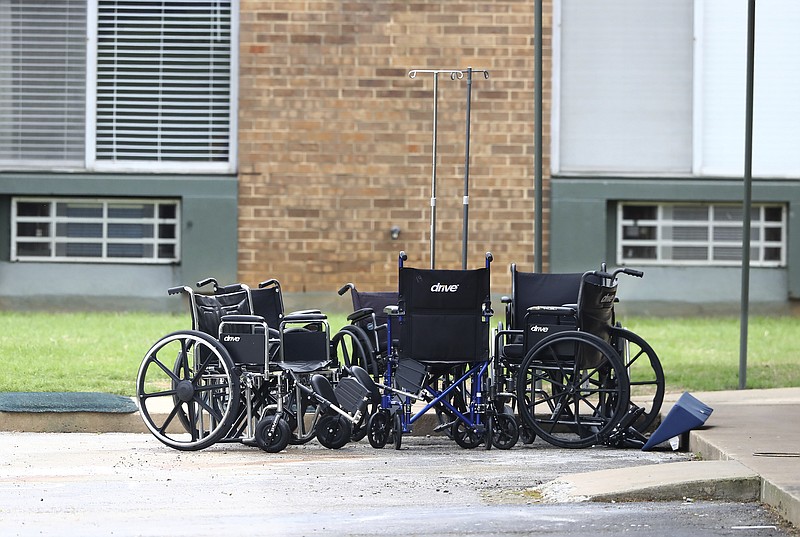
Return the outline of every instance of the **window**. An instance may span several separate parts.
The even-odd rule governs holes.
[[[179,204],[176,200],[90,199],[13,198],[12,203],[12,242],[11,261],[60,261],[150,263],[173,263],[179,261]]]
[[[165,0],[0,0],[0,169],[83,169],[96,171],[233,172],[235,164],[236,56],[234,47],[238,1]]]
[[[635,0],[570,0],[554,2],[553,69],[553,153],[551,161],[556,173],[690,173],[692,162],[692,0],[678,0],[642,2]]]
[[[715,177],[740,177],[744,170],[747,24],[747,2],[726,0],[562,0],[553,2],[553,37],[552,170],[554,174],[664,174]],[[759,177],[794,179],[800,174],[800,129],[796,128],[800,120],[800,70],[796,69],[800,56],[800,3],[795,0],[759,0],[756,12],[755,79],[753,133],[753,175]]]
[[[743,210],[742,205],[724,204],[649,204],[623,203],[618,206],[618,245],[617,262],[622,264],[697,265],[740,265],[742,256],[742,232]],[[761,267],[780,267],[786,265],[786,210],[783,205],[754,205],[751,209],[751,265]]]
[[[82,165],[85,153],[86,59],[86,0],[62,0],[53,2],[21,0],[0,0],[0,165],[14,164],[18,167],[49,166],[76,167]]]

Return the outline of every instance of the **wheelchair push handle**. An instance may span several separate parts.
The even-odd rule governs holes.
[[[177,287],[172,287],[168,289],[168,295],[174,295],[182,293],[191,293],[192,291],[190,287],[186,286],[175,286]]]
[[[605,271],[605,264],[603,264],[603,270],[597,271],[591,271],[584,274],[584,278],[590,275],[593,275],[608,281],[612,281],[616,279],[617,275],[621,273],[635,277],[641,278],[644,276],[644,272],[639,270],[627,267],[619,268],[611,272]]]
[[[636,269],[628,268],[624,268],[619,270],[616,272],[621,272],[628,275],[636,277],[641,278],[644,276],[644,272]]]
[[[212,277],[211,277],[200,280],[196,283],[196,287],[200,288],[210,284],[214,284],[213,285],[215,289],[218,287],[218,283],[216,279]]]
[[[348,290],[352,290],[355,289],[355,285],[352,283],[346,283],[345,285],[341,287],[338,291],[338,295],[343,296]]]

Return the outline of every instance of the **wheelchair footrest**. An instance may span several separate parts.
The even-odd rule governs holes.
[[[334,390],[336,398],[341,408],[350,414],[354,414],[356,411],[361,410],[367,401],[370,391],[354,378],[350,377],[346,377],[339,381]]]
[[[413,359],[402,359],[399,362],[395,372],[395,386],[401,390],[414,393],[417,393],[422,390],[424,380],[427,370],[425,365]]]

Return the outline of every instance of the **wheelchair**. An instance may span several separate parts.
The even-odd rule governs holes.
[[[385,313],[385,307],[398,304],[398,292],[360,292],[353,283],[347,283],[338,290],[338,294],[342,296],[349,291],[352,299],[353,311],[347,317],[349,324],[345,325],[333,337],[332,344],[345,370],[356,365],[366,370],[376,382],[381,380],[386,368],[388,353],[387,331],[389,323],[396,323],[396,319]],[[397,333],[397,325],[392,332]]]
[[[514,416],[494,412],[495,405],[488,399],[490,378],[489,323],[492,314],[490,292],[490,273],[491,253],[486,253],[485,267],[473,270],[426,270],[403,266],[408,256],[402,251],[399,256],[398,303],[385,309],[390,318],[386,337],[388,356],[383,382],[377,386],[382,390],[380,407],[370,417],[367,425],[369,442],[375,448],[382,448],[391,442],[396,450],[401,448],[403,434],[411,432],[413,424],[429,410],[436,409],[450,418],[446,425],[452,439],[461,447],[471,449],[483,444],[487,450],[493,446],[504,449],[512,447],[518,439],[518,427]],[[391,319],[395,319],[400,333],[395,336]],[[415,411],[414,404],[422,407]]]
[[[307,442],[315,437],[324,447],[339,448],[349,441],[351,424],[359,421],[367,400],[367,391],[353,376],[332,387],[330,378],[335,378],[336,369],[330,367],[330,332],[325,315],[317,311],[284,314],[280,286],[276,280],[263,281],[255,291],[243,284],[220,286],[210,278],[197,283],[198,288],[214,283],[214,294],[199,294],[187,285],[168,289],[170,295],[184,294],[188,297],[192,328],[164,336],[149,349],[141,363],[136,380],[137,400],[141,415],[148,429],[165,445],[181,450],[200,450],[219,442],[240,442],[247,445],[255,445],[268,452],[281,452],[287,445]],[[309,410],[314,410],[310,425],[305,418]]]
[[[535,435],[558,447],[577,448],[601,444],[620,446],[642,446],[645,439],[644,435],[658,416],[664,393],[664,377],[659,359],[651,347],[639,336],[625,329],[616,321],[614,310],[619,273],[642,278],[642,271],[623,267],[609,274],[603,264],[600,270],[577,274],[539,274],[518,272],[512,264],[512,298],[505,297],[507,329],[500,325],[495,333],[496,398],[515,403],[523,424],[523,441],[531,441]],[[632,388],[637,399],[641,404],[631,402]]]

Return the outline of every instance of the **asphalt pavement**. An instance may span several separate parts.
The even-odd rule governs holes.
[[[691,394],[714,410],[705,424],[686,435],[683,455],[668,460],[669,464],[664,464],[663,446],[656,455],[663,458],[651,461],[644,455],[627,466],[625,456],[620,456],[619,463],[598,470],[584,464],[560,467],[560,473],[530,487],[529,498],[535,497],[536,501],[561,505],[590,501],[602,502],[683,501],[687,499],[745,502],[760,502],[772,507],[784,520],[800,529],[800,388],[767,389],[695,393]],[[68,412],[39,410],[35,412],[15,411],[0,411],[0,431],[17,432],[141,433],[146,431],[136,411],[94,412],[74,409]],[[559,457],[592,458],[598,453],[591,450],[571,450]],[[667,395],[662,414],[666,415],[680,394]],[[624,452],[629,450],[606,450],[602,453]],[[470,453],[473,458],[487,455],[476,452]],[[509,455],[516,450],[526,454],[525,448],[514,448]],[[331,457],[338,456],[337,452],[331,451]],[[460,448],[449,446],[458,452]]]

